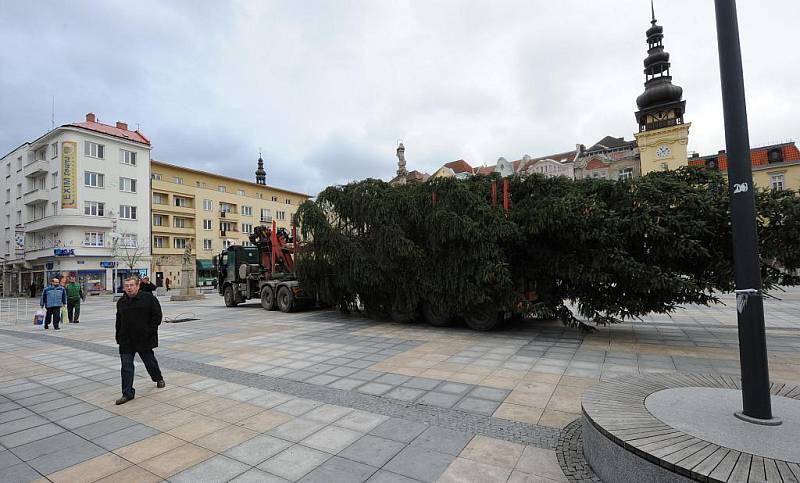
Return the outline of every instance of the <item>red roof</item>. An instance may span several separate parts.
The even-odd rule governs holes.
[[[587,163],[585,169],[588,170],[600,169],[604,169],[609,167],[609,165],[596,158],[591,158]]]
[[[459,160],[447,163],[443,166],[450,168],[455,174],[466,172],[473,173],[473,169],[467,162],[460,158]]]
[[[487,175],[491,174],[495,172],[495,167],[493,166],[483,166],[475,169],[475,173],[478,174],[483,175]]]
[[[800,151],[793,142],[783,145],[762,147],[751,149],[751,163],[753,167],[765,166],[769,164],[768,153],[773,149],[777,148],[781,150],[784,162],[795,161],[800,161]],[[718,165],[721,170],[727,170],[728,166],[728,158],[726,153],[722,152],[717,155],[704,156],[699,158],[689,158],[688,165],[699,166],[704,165],[706,160],[716,157],[718,158]]]
[[[142,134],[138,131],[132,131],[96,122],[87,122],[68,123],[66,126],[76,127],[132,141],[150,145],[150,141]]]

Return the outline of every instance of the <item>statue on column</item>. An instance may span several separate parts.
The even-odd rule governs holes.
[[[400,184],[405,183],[408,173],[406,167],[406,162],[404,152],[406,151],[402,142],[400,142],[397,149],[396,154],[398,161],[397,179]]]

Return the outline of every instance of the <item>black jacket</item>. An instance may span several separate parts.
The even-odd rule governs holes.
[[[118,300],[116,318],[116,341],[119,346],[119,353],[131,353],[150,350],[158,346],[157,331],[162,319],[162,311],[158,299],[150,293],[140,290],[135,297],[131,298],[127,294]]]
[[[151,283],[146,283],[142,282],[141,281],[139,290],[142,291],[151,293],[155,291],[157,289],[156,288],[155,284]]]

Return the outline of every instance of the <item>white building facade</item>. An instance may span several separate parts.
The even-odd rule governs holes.
[[[55,276],[75,275],[88,293],[112,291],[116,277],[118,288],[123,277],[131,271],[146,275],[150,265],[150,141],[137,131],[130,131],[125,123],[118,122],[113,126],[96,122],[95,114],[89,113],[85,121],[57,127],[34,141],[22,145],[0,159],[0,172],[3,182],[0,192],[4,205],[0,221],[4,222],[0,243],[3,260],[3,295],[29,293],[32,282],[39,293],[47,280]]]

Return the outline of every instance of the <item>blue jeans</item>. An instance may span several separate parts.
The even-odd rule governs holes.
[[[136,393],[133,387],[134,374],[135,374],[133,361],[136,353],[120,353],[121,363],[122,393],[124,397],[132,399]],[[147,351],[139,351],[138,353],[147,370],[153,382],[160,382],[163,378],[159,366],[152,349]]]

